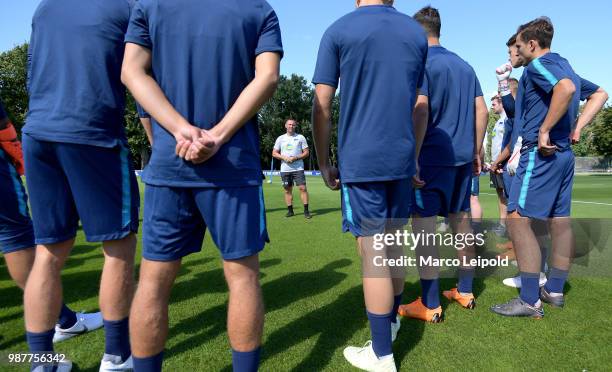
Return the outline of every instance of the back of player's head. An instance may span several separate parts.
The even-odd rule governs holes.
[[[509,85],[511,92],[512,95],[515,96],[517,95],[519,82],[516,78],[510,78],[509,81]]]
[[[441,18],[438,9],[434,8],[430,6],[426,6],[417,12],[413,17],[416,21],[420,23],[427,33],[430,36],[438,38],[440,37],[441,23]]]
[[[517,34],[518,33],[514,33],[509,39],[506,44],[508,48],[516,44]]]
[[[537,41],[541,49],[546,49],[550,48],[554,35],[554,27],[549,17],[540,17],[539,18],[520,26],[517,33],[522,42],[527,42],[531,40]]]

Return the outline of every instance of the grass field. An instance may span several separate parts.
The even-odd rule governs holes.
[[[267,308],[261,371],[351,371],[341,353],[346,345],[360,345],[369,339],[361,286],[360,267],[353,238],[339,230],[341,220],[339,194],[326,190],[319,178],[308,178],[314,218],[307,221],[300,215],[286,220],[279,178],[275,177],[273,184],[264,184],[269,232],[272,240],[262,254],[262,287]],[[517,291],[503,286],[498,276],[475,280],[475,291],[478,296],[478,306],[472,312],[443,301],[445,323],[427,324],[405,319],[394,347],[395,358],[402,370],[485,370],[504,371],[527,370],[608,371],[612,369],[612,316],[612,279],[610,273],[611,249],[607,249],[593,252],[590,262],[604,266],[604,275],[588,275],[588,269],[571,278],[566,288],[568,305],[562,310],[545,307],[546,315],[542,321],[503,318],[490,313],[487,307],[516,295]],[[231,356],[225,331],[226,291],[218,253],[208,236],[202,253],[187,257],[173,291],[170,310],[170,331],[164,367],[166,371],[230,371]],[[74,310],[97,310],[97,296],[102,260],[100,245],[87,243],[80,232],[75,248],[64,272],[65,300]],[[22,293],[12,284],[3,261],[0,265],[0,350],[27,351],[23,333]],[[583,218],[612,218],[612,176],[577,176],[574,191],[573,216]],[[96,371],[104,346],[104,333],[100,330],[59,344],[56,350],[64,353],[76,363],[73,370]],[[481,199],[486,217],[496,216],[496,200],[484,176],[481,180]],[[407,278],[404,300],[413,300],[420,292],[415,276]],[[440,286],[447,289],[455,283],[453,279],[444,279]]]

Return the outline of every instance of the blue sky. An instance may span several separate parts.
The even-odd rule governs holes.
[[[505,61],[507,56],[505,42],[518,25],[542,15],[549,16],[554,22],[556,30],[553,50],[566,57],[581,76],[604,87],[608,92],[612,92],[612,74],[610,68],[612,57],[612,1],[604,0],[577,1],[573,0],[548,1],[520,0],[509,2],[490,0],[396,0],[395,6],[401,11],[411,15],[423,6],[430,4],[440,9],[442,20],[442,44],[469,62],[476,70],[486,95],[496,91],[494,69]],[[354,9],[354,0],[268,0],[277,12],[281,23],[286,54],[282,64],[282,74],[296,73],[311,79],[314,69],[319,41],[326,28],[335,20]],[[4,15],[0,27],[0,51],[4,51],[29,39],[31,18],[39,0],[5,0],[2,7]],[[501,8],[504,3],[512,4],[505,9]],[[7,10],[6,3],[10,3]]]

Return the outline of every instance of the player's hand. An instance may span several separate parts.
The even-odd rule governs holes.
[[[185,160],[190,161],[195,164],[201,164],[208,160],[216,154],[222,145],[222,141],[213,131],[201,130],[201,136],[193,141],[188,150]]]
[[[507,170],[510,176],[514,176],[515,175],[519,165],[520,159],[520,152],[522,145],[522,137],[519,137],[515,145],[511,156],[508,162],[507,166]]]
[[[337,168],[332,166],[327,166],[329,167],[321,168],[320,171],[323,179],[326,186],[332,190],[339,190],[340,188],[339,173]]]
[[[577,128],[572,132],[570,139],[571,137],[571,144],[573,144],[574,145],[579,143],[580,142],[581,134],[581,130]]]
[[[192,125],[186,125],[181,127],[177,132],[173,134],[177,143],[175,150],[176,155],[184,159],[186,158],[188,151],[191,146],[193,142],[202,136],[202,130],[199,128]]]
[[[412,178],[412,183],[414,188],[417,189],[423,188],[426,184],[420,177],[420,168],[417,163],[416,168],[416,172],[414,176]]]
[[[510,63],[505,63],[497,68],[496,71],[496,77],[499,83],[500,82],[505,81],[509,79],[512,71],[512,67]]]
[[[538,142],[538,149],[542,156],[548,156],[552,155],[557,151],[557,147],[556,146],[551,144],[548,132],[541,132],[539,133]]]
[[[482,164],[481,159],[479,155],[474,155],[473,161],[472,162],[473,168],[473,172],[474,176],[478,176],[481,174],[482,170]]]

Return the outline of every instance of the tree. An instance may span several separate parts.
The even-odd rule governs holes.
[[[0,54],[0,97],[8,113],[10,119],[19,133],[24,124],[28,106],[28,95],[26,87],[27,73],[27,56],[28,44],[23,44],[17,46],[10,50]]]
[[[608,157],[612,157],[612,107],[608,106],[602,110],[591,125],[591,139],[593,147],[598,155]]]
[[[135,101],[131,94],[128,91],[126,99],[125,121],[126,123],[126,133],[131,153],[135,164],[140,164],[140,169],[143,169],[147,165],[150,158],[151,149],[145,132],[140,122],[139,116],[136,108]]]
[[[271,155],[276,138],[286,132],[284,125],[289,118],[296,120],[299,124],[298,130],[306,139],[311,147],[312,145],[311,114],[313,91],[304,77],[293,74],[291,77],[281,76],[277,90],[275,94],[260,111],[259,115],[261,152],[261,159],[262,165],[266,170],[272,159]],[[312,166],[310,159],[306,159],[306,167]]]

